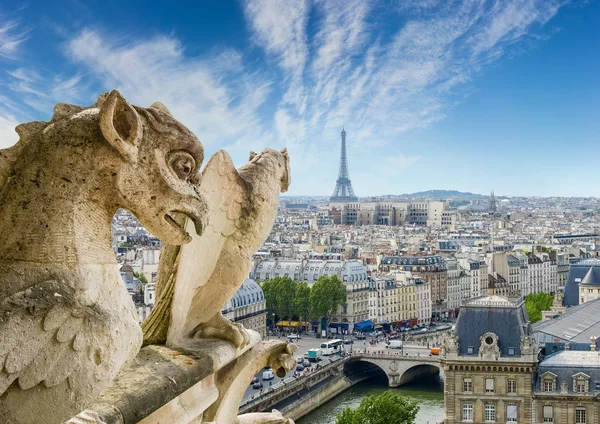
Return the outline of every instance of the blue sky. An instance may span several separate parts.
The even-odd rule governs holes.
[[[202,140],[208,156],[222,147],[231,153],[237,165],[243,165],[250,150],[289,147],[293,179],[289,195],[331,195],[337,178],[340,130],[345,126],[349,145],[349,166],[355,192],[360,196],[403,193],[432,189],[454,189],[483,193],[494,189],[497,195],[600,196],[598,177],[600,146],[600,1],[552,0],[311,0],[199,1],[193,6],[180,2],[67,0],[23,3],[10,1],[0,3],[0,148],[16,142],[15,125],[20,122],[49,119],[55,102],[92,104],[99,93],[116,87],[133,103],[147,106],[159,99]]]

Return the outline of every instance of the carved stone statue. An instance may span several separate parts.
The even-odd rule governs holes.
[[[250,162],[236,171],[230,156],[224,151],[217,152],[208,162],[203,172],[199,191],[206,197],[210,213],[208,227],[202,235],[192,235],[192,242],[184,246],[166,246],[160,260],[157,304],[143,327],[146,343],[165,343],[172,347],[186,347],[187,341],[193,338],[217,338],[229,341],[239,349],[248,343],[248,333],[240,324],[233,324],[221,314],[222,307],[240,287],[250,271],[252,254],[258,249],[267,237],[276,217],[278,193],[286,191],[290,183],[289,159],[286,150],[280,152],[266,148],[261,154],[251,153]],[[186,228],[192,225],[187,219]]]
[[[148,108],[131,106],[116,90],[103,96],[90,108],[58,103],[51,122],[31,122],[16,127],[20,140],[14,147],[0,151],[0,423],[62,422],[83,409],[106,388],[126,362],[137,354],[143,340],[131,299],[119,274],[111,244],[111,220],[117,208],[125,208],[133,212],[147,229],[167,244],[177,245],[190,241],[191,237],[174,219],[174,212],[185,214],[199,234],[206,224],[207,203],[196,187],[204,150],[198,139],[157,102]]]
[[[440,351],[440,357],[445,357],[449,353],[458,353],[458,349],[459,345],[458,344],[459,340],[456,334],[452,333],[444,337]]]
[[[535,340],[532,336],[522,336],[521,339],[520,346],[521,354],[525,355],[536,354],[537,344]]]

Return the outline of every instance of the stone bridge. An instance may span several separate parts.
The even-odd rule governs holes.
[[[381,354],[361,353],[354,354],[345,361],[344,366],[344,374],[349,378],[356,381],[364,380],[382,372],[387,376],[389,387],[397,387],[407,383],[415,379],[439,373],[442,367],[438,356],[407,355],[392,353],[385,353]]]

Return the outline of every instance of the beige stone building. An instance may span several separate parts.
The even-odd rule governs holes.
[[[455,210],[450,210],[447,202],[435,201],[419,202],[329,202],[329,213],[335,224],[364,226],[362,225],[388,225],[392,226],[410,224],[432,227],[452,227],[457,224],[459,216]]]
[[[501,423],[533,423],[532,398],[532,387],[537,364],[537,346],[531,335],[531,330],[523,302],[513,303],[502,297],[493,295],[486,297],[474,299],[463,305],[456,325],[455,334],[445,340],[442,348],[441,357],[444,369],[444,380],[445,424],[494,422]]]

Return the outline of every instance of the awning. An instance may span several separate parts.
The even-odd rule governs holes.
[[[276,325],[276,326],[281,327],[292,327],[297,328],[303,325],[301,324],[303,323],[296,321],[279,321]]]
[[[383,326],[379,324],[377,324],[373,326],[375,327],[373,328],[378,329],[383,328]]]
[[[354,323],[354,327],[359,329],[360,330],[372,328],[374,324],[371,320],[367,320],[359,322],[355,324]]]

